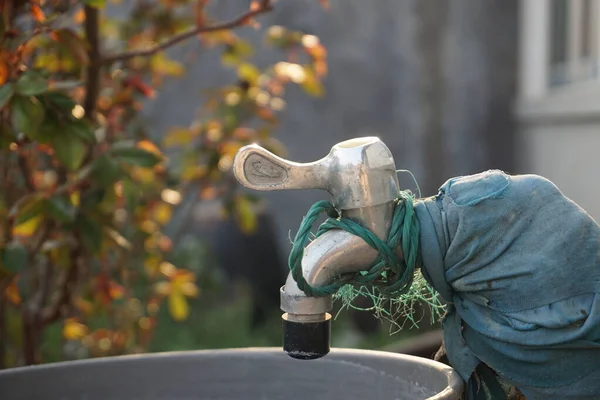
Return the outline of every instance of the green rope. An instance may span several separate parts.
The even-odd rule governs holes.
[[[332,204],[326,201],[319,201],[312,206],[303,220],[294,240],[292,249],[288,261],[291,273],[299,288],[308,296],[316,297],[334,294],[343,286],[347,285],[360,286],[371,286],[377,289],[384,297],[391,298],[402,294],[408,291],[413,281],[415,272],[420,263],[419,244],[419,224],[413,207],[414,197],[410,191],[402,191],[397,198],[389,234],[386,242],[380,239],[367,229],[350,219],[341,217],[339,213]],[[379,256],[373,265],[360,272],[338,275],[330,285],[315,287],[309,285],[303,277],[301,264],[304,253],[304,249],[311,234],[312,227],[322,213],[326,213],[330,217],[317,229],[316,238],[331,229],[342,229],[360,237],[372,248],[378,251]],[[395,251],[400,244],[403,248],[404,261],[397,256]]]

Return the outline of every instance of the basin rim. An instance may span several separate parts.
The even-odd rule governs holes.
[[[248,356],[254,354],[261,354],[267,356],[275,356],[279,357],[284,353],[280,347],[242,347],[234,348],[176,351],[124,355],[92,358],[57,362],[44,364],[17,367],[0,370],[0,378],[6,378],[31,371],[40,371],[53,369],[74,368],[109,363],[142,361],[146,359],[157,360],[155,359],[195,358],[207,356],[231,355]],[[446,364],[425,358],[416,356],[379,350],[374,350],[343,348],[332,348],[327,358],[331,356],[355,356],[374,357],[391,360],[395,360],[427,366],[445,376],[447,380],[447,387],[441,392],[429,398],[428,400],[436,400],[446,398],[450,395],[462,395],[464,384],[458,372]],[[307,363],[316,361],[299,361]]]

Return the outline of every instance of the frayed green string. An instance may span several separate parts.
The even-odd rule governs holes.
[[[336,317],[344,310],[350,308],[361,311],[371,311],[376,318],[389,321],[390,334],[395,334],[404,328],[407,324],[411,324],[413,328],[417,328],[424,317],[429,316],[431,325],[437,322],[444,313],[444,306],[441,302],[436,291],[430,286],[419,270],[416,270],[412,283],[406,292],[393,297],[387,297],[381,294],[377,288],[365,286],[357,287],[350,285],[345,285],[333,295],[334,300],[341,300],[342,304]],[[365,297],[371,301],[373,305],[366,307],[358,307],[353,304],[355,299],[360,296]],[[416,313],[419,308],[422,314]]]
[[[373,306],[365,310],[374,310],[376,315],[394,322],[400,314],[406,317],[416,325],[413,312],[415,303],[425,303],[433,309],[432,319],[439,317],[443,307],[434,291],[420,273],[419,223],[414,210],[414,197],[410,191],[401,191],[397,197],[389,235],[386,241],[381,240],[370,231],[352,220],[342,217],[332,204],[326,201],[319,201],[312,206],[303,220],[294,240],[292,249],[288,260],[291,273],[299,288],[308,296],[316,297],[331,295],[342,300],[345,308],[352,307],[351,303],[358,296],[365,296],[373,300]],[[329,217],[318,229],[315,238],[332,229],[342,229],[360,237],[379,253],[377,260],[370,266],[359,272],[338,275],[329,285],[314,287],[308,284],[303,276],[301,264],[305,247],[311,236],[311,230],[318,217],[324,213]],[[396,255],[397,246],[402,246],[404,261]],[[390,307],[388,311],[384,304]]]
[[[308,296],[316,297],[334,294],[344,285],[366,285],[377,287],[382,294],[389,297],[404,293],[412,282],[415,270],[420,262],[419,247],[419,226],[413,206],[413,195],[408,191],[403,191],[397,200],[387,241],[381,240],[370,231],[352,220],[346,218],[342,218],[332,204],[326,201],[319,201],[312,206],[302,222],[294,241],[292,250],[289,257],[289,265],[292,275],[300,289]],[[379,252],[379,256],[373,265],[360,272],[338,275],[330,285],[317,287],[310,286],[303,277],[301,264],[304,252],[313,225],[321,213],[325,213],[330,217],[317,229],[316,238],[333,229],[342,229],[360,237],[370,246]],[[396,254],[395,250],[399,245],[403,248],[404,260],[400,259]]]

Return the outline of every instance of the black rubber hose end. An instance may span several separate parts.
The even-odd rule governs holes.
[[[324,321],[312,322],[297,322],[289,320],[287,314],[282,315],[283,327],[283,349],[291,358],[302,360],[313,360],[323,357],[329,353],[330,349],[331,323],[331,317],[328,313]]]

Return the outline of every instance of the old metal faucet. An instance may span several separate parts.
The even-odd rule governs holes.
[[[389,231],[399,188],[393,156],[387,146],[378,137],[364,137],[349,140],[336,144],[325,158],[309,163],[299,163],[286,160],[255,144],[248,145],[239,150],[234,160],[233,169],[236,179],[247,188],[262,191],[301,189],[321,189],[329,192],[333,204],[343,217],[352,219],[385,241]],[[322,357],[329,352],[332,296],[310,297],[300,290],[290,273],[280,292],[284,335],[284,350],[292,357],[300,359],[313,359]],[[377,259],[378,253],[360,238],[342,230],[325,232],[306,247],[302,263],[302,271],[305,279],[312,286],[326,285],[340,274],[363,270]]]

